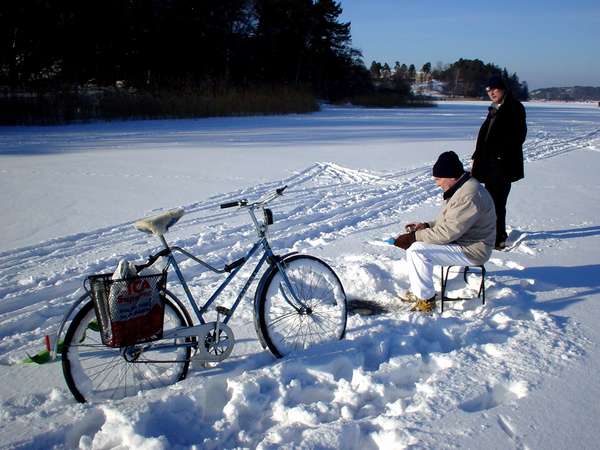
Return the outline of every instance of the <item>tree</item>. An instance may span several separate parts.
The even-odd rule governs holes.
[[[525,101],[529,100],[530,96],[528,85],[529,84],[525,81],[523,81],[522,86],[522,88],[519,97],[520,100]]]
[[[394,66],[392,78],[395,81],[406,78],[406,74],[403,72],[402,65],[397,61],[396,61]]]
[[[392,75],[390,66],[389,66],[387,62],[385,62],[382,68],[381,75],[382,78],[387,80],[391,79],[391,75]]]
[[[528,93],[523,92],[523,88],[516,74],[509,76],[507,69],[501,69],[496,65],[490,63],[484,64],[480,59],[469,60],[462,58],[442,70],[438,69],[434,70],[433,75],[438,79],[446,82],[447,91],[453,95],[459,95],[471,97],[487,98],[485,87],[487,82],[491,76],[501,76],[505,82],[517,98],[523,99]]]
[[[15,87],[26,85],[37,85],[51,81],[60,69],[60,57],[57,51],[60,40],[56,32],[57,26],[61,21],[60,10],[54,6],[53,2],[41,0],[24,0],[17,2],[3,2],[0,6],[0,83]]]
[[[415,64],[411,64],[408,69],[408,78],[411,83],[414,82],[415,82],[416,76],[416,69],[414,65]]]
[[[437,61],[439,62],[436,62],[435,68],[433,69],[431,74],[433,79],[434,78],[440,80],[443,78],[443,74],[446,70],[447,68],[441,61]]]
[[[329,98],[338,98],[349,94],[350,87],[354,82],[363,83],[361,80],[352,80],[352,76],[357,76],[361,79],[366,72],[362,61],[360,52],[351,47],[350,22],[339,22],[342,11],[340,3],[332,0],[307,0],[312,7],[308,9],[312,12],[311,17],[313,26],[309,49],[314,56],[312,70],[313,74],[312,83],[321,94]]]
[[[381,63],[374,61],[373,61],[370,67],[370,73],[373,78],[377,79],[381,78],[381,73],[382,67]]]
[[[0,3],[0,84],[16,87],[48,86],[58,89],[64,86],[78,87],[91,81],[98,86],[114,85],[117,80],[123,80],[127,85],[147,90],[182,89],[212,86],[241,86],[271,84],[293,85],[312,88],[317,95],[328,98],[347,95],[351,89],[370,83],[370,77],[359,52],[351,47],[350,23],[341,20],[342,9],[339,1],[326,0],[96,0],[55,2],[48,0],[19,0]]]
[[[394,69],[394,79],[397,80],[407,80],[408,78],[408,69],[406,65],[407,64],[399,64],[399,62],[396,62]]]

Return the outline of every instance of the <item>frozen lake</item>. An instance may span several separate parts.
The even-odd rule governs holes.
[[[157,208],[167,208],[190,203],[221,193],[288,176],[317,162],[333,162],[349,168],[388,171],[404,167],[419,167],[434,160],[442,150],[453,149],[467,161],[473,151],[477,131],[486,114],[487,102],[470,103],[442,103],[436,108],[408,109],[373,109],[326,107],[320,112],[306,115],[149,121],[108,122],[51,127],[0,127],[0,204],[11,212],[10,219],[4,222],[0,240],[0,251],[140,217]],[[585,135],[597,129],[600,111],[592,105],[527,104],[529,130],[526,153],[530,160],[557,151],[564,139],[588,139]]]
[[[389,110],[330,107],[311,115],[99,123],[51,127],[0,127],[0,202],[3,208],[0,246],[0,448],[164,449],[281,448],[349,449],[416,448],[563,449],[597,447],[598,438],[600,349],[599,183],[600,159],[600,109],[593,105],[526,104],[529,132],[525,147],[525,179],[513,185],[508,210],[509,239],[517,244],[510,252],[494,252],[487,265],[487,303],[459,302],[443,312],[424,317],[401,308],[397,296],[409,286],[403,250],[381,244],[383,239],[399,233],[406,222],[431,219],[440,208],[441,192],[431,180],[431,165],[441,151],[454,149],[467,163],[488,103],[442,103],[438,108]],[[120,400],[81,405],[75,403],[63,380],[60,361],[36,367],[19,363],[42,348],[44,336],[53,333],[70,304],[82,293],[85,276],[114,270],[120,259],[140,261],[157,248],[158,241],[133,229],[131,221],[155,211],[182,205],[186,213],[167,235],[168,240],[219,266],[243,256],[255,236],[244,213],[218,209],[219,203],[242,198],[255,199],[285,184],[290,187],[272,206],[276,220],[268,238],[276,251],[310,253],[327,260],[342,280],[349,300],[369,300],[392,311],[377,316],[349,316],[346,339],[277,361],[259,345],[253,326],[252,286],[231,323],[237,342],[231,358],[212,370],[194,366],[185,381]],[[194,297],[205,300],[222,279],[185,261],[182,266]],[[473,276],[465,286],[460,276],[450,281],[449,296],[472,296],[479,286]],[[251,269],[244,267],[220,304],[229,305]],[[183,289],[169,285],[178,297]]]

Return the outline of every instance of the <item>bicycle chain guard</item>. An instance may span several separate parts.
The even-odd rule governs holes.
[[[233,331],[225,324],[221,322],[209,322],[201,326],[200,333],[196,335],[198,344],[195,355],[191,358],[195,361],[208,362],[219,362],[224,360],[231,355],[235,342]]]

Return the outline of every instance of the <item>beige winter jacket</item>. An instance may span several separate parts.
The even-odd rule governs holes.
[[[417,241],[421,241],[427,243],[444,245],[453,243],[461,246],[465,255],[475,266],[485,263],[490,257],[495,244],[496,232],[496,215],[493,200],[485,188],[475,178],[470,178],[461,186],[454,193],[445,203],[441,212],[434,222],[429,222],[430,228],[417,231],[415,236]]]

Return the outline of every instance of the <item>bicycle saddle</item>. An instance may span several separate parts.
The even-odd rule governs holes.
[[[134,227],[138,230],[143,232],[160,236],[166,233],[172,225],[173,225],[183,216],[185,212],[183,208],[176,208],[157,215],[141,219],[134,223]]]

